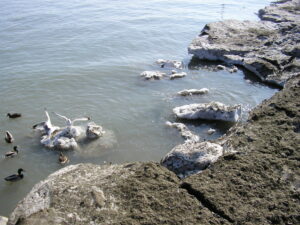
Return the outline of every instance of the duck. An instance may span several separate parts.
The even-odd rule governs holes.
[[[4,179],[7,181],[13,182],[18,181],[22,179],[23,179],[24,175],[21,173],[26,171],[21,168],[19,169],[18,170],[18,174],[14,174],[6,177]]]
[[[59,163],[63,165],[64,164],[68,163],[69,161],[68,157],[61,152],[59,156]]]
[[[10,151],[6,152],[4,156],[6,157],[4,158],[10,158],[14,157],[19,153],[18,148],[18,146],[14,146],[13,149],[13,151]]]
[[[6,131],[5,137],[5,141],[8,143],[12,143],[14,140],[13,136],[12,135],[9,131]]]
[[[17,118],[22,116],[22,114],[20,113],[7,113],[7,117],[12,118]]]

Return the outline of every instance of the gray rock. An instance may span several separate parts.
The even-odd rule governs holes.
[[[192,142],[186,142],[185,144],[179,145],[174,148],[161,160],[161,164],[177,174],[179,177],[183,178],[190,175],[197,173],[207,168],[211,164],[215,162],[223,153],[223,148],[221,145],[209,142],[202,142],[198,143]]]
[[[70,224],[79,225],[102,224],[197,224],[208,224],[211,220],[216,224],[220,224],[211,212],[198,204],[198,200],[192,196],[184,189],[180,188],[180,181],[175,174],[165,168],[157,163],[141,163],[136,162],[122,165],[99,166],[90,164],[81,164],[68,166],[48,176],[48,178],[34,186],[30,193],[19,203],[9,218],[8,225],[59,225]],[[204,218],[197,216],[200,211]]]
[[[194,104],[186,105],[174,108],[173,111],[175,115],[179,118],[184,119],[199,119],[218,120],[236,122],[238,121],[241,115],[241,105],[229,106],[222,104],[224,103],[216,102],[209,102],[211,103],[206,103]]]
[[[199,89],[186,89],[179,92],[178,91],[178,95],[184,96],[193,95],[198,95],[207,94],[209,91],[210,90],[206,88],[203,88]]]
[[[292,0],[281,4],[277,3],[265,8],[264,10],[260,10],[259,15],[262,20],[257,22],[229,20],[207,24],[203,29],[201,33],[190,45],[188,49],[189,53],[200,59],[216,60],[220,60],[226,63],[231,64],[241,65],[255,74],[263,81],[283,86],[286,81],[300,70],[299,59],[300,23],[299,4],[299,0]]]

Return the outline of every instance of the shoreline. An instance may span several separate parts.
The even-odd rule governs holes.
[[[300,90],[299,53],[296,46],[287,52],[295,57],[280,70],[283,61],[263,60],[253,61],[253,58],[249,59],[250,49],[244,56],[244,61],[227,61],[237,56],[222,54],[223,62],[238,64],[242,62],[243,66],[252,71],[254,66],[256,72],[260,69],[268,72],[260,75],[263,81],[278,83],[283,89],[270,98],[264,101],[251,111],[247,123],[234,125],[225,136],[212,142],[222,146],[225,154],[203,171],[190,176],[182,180],[169,170],[155,162],[136,162],[119,165],[101,166],[89,164],[79,164],[66,167],[50,175],[44,180],[35,185],[30,193],[20,202],[9,218],[8,224],[133,224],[296,224],[300,222],[300,152],[298,148],[300,141],[300,121],[299,100]],[[214,33],[214,25],[219,22],[207,25],[200,36],[203,40],[197,39],[196,43],[203,43],[211,38],[209,31]],[[285,8],[279,12],[283,13],[285,20],[281,26],[281,22],[275,22],[279,33],[290,21],[290,17],[286,13],[296,8]],[[260,16],[268,20],[274,20],[270,15],[274,13],[272,6],[260,12]],[[192,143],[184,147],[191,153],[198,148]],[[299,24],[295,23],[292,31],[299,29]],[[199,56],[205,50],[197,48]],[[288,67],[293,72],[284,73]],[[229,24],[241,24],[237,20]],[[297,2],[292,0],[284,2]],[[294,40],[299,40],[297,35]]]

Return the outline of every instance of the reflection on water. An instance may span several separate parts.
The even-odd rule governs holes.
[[[99,164],[154,160],[158,161],[177,144],[183,141],[176,130],[165,127],[165,121],[175,121],[172,108],[185,104],[218,101],[228,104],[242,104],[245,113],[266,98],[270,97],[276,90],[256,82],[248,82],[243,71],[232,74],[226,71],[215,71],[199,67],[195,69],[188,65],[191,57],[187,55],[187,45],[195,38],[206,23],[220,19],[257,19],[254,13],[269,1],[248,0],[244,1],[228,0],[224,1],[208,0],[176,0],[171,2],[166,0],[148,1],[121,1],[93,0],[57,1],[21,0],[17,1],[1,0],[0,5],[0,104],[0,133],[3,137],[7,129],[15,136],[15,144],[20,146],[20,152],[17,157],[10,159],[0,158],[0,215],[7,215],[35,184],[49,174],[62,167],[58,162],[59,151],[54,151],[43,147],[32,129],[32,125],[44,120],[44,107],[50,112],[55,111],[72,118],[88,116],[107,131],[104,137],[89,143],[82,142],[78,150],[67,152],[71,164],[86,162]],[[154,62],[160,58],[182,60],[186,65],[183,71],[188,74],[185,78],[176,80],[143,81],[138,74],[146,70],[160,70]],[[188,123],[189,127],[203,138],[217,138],[231,126],[224,123],[204,121]],[[186,97],[180,97],[175,94],[183,89],[204,88],[211,90],[207,95]],[[16,183],[8,183],[1,179],[16,172],[19,167],[27,171],[23,180]],[[0,154],[2,155],[13,147],[0,138]],[[6,118],[6,112],[21,112],[23,116],[17,119]],[[66,125],[54,116],[52,123],[58,126]],[[206,131],[212,127],[218,131],[211,136],[207,136]]]

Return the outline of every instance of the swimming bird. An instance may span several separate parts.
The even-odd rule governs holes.
[[[7,117],[12,118],[17,118],[22,116],[21,113],[7,113]]]
[[[11,158],[15,156],[19,153],[18,148],[18,146],[14,146],[13,149],[13,151],[6,152],[4,156],[6,157],[4,158]]]
[[[6,177],[4,179],[7,181],[13,182],[23,179],[24,175],[22,174],[23,170],[25,173],[25,169],[24,171],[21,167],[19,170],[18,168],[18,174],[14,174]]]
[[[8,143],[12,143],[14,140],[13,136],[12,135],[9,131],[6,131],[5,137],[5,141]]]
[[[59,158],[59,163],[61,164],[65,164],[69,162],[69,161],[68,157],[61,152]]]

